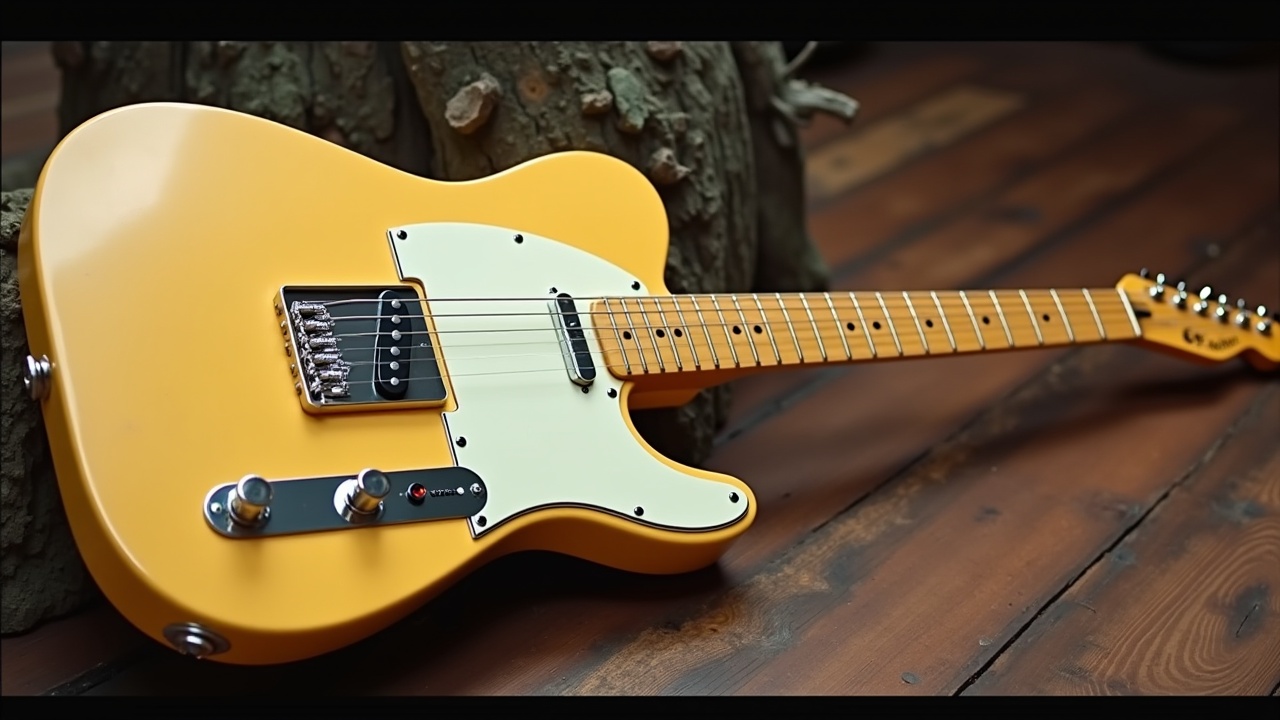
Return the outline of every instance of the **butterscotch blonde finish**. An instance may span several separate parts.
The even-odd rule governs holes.
[[[1233,309],[1226,321],[1172,302],[1150,279],[1127,274],[1115,288],[669,296],[663,283],[668,225],[661,200],[643,175],[609,156],[576,151],[548,156],[482,180],[448,184],[410,176],[303,133],[251,116],[200,106],[147,103],[105,113],[73,132],[55,149],[37,185],[18,251],[21,291],[31,349],[54,366],[44,416],[67,514],[84,560],[113,605],[157,641],[169,623],[200,622],[227,637],[231,647],[216,660],[258,665],[301,659],[348,645],[394,622],[480,564],[507,551],[550,549],[639,573],[675,573],[711,564],[755,519],[755,499],[743,482],[662,459],[637,436],[626,409],[680,404],[704,387],[768,369],[1119,341],[1134,342],[1210,363],[1242,357],[1261,369],[1280,363],[1280,338],[1265,318]],[[517,229],[586,251],[627,271],[649,289],[645,295],[590,301],[598,361],[624,382],[619,409],[636,441],[669,466],[694,478],[731,483],[749,508],[738,523],[712,532],[669,532],[600,512],[558,506],[526,513],[475,539],[462,519],[237,540],[214,533],[200,513],[209,490],[251,473],[270,479],[329,476],[368,467],[394,471],[453,465],[442,416],[468,400],[452,395],[446,350],[441,363],[449,396],[444,406],[311,415],[298,400],[273,302],[282,286],[373,286],[402,284],[385,234],[389,228],[420,223],[467,223]],[[530,483],[555,467],[529,467]]]
[[[56,148],[39,181],[20,242],[20,283],[32,353],[53,362],[52,390],[43,408],[61,490],[76,541],[92,574],[116,608],[156,640],[169,622],[201,622],[228,637],[232,649],[215,660],[251,664],[291,661],[333,650],[386,627],[474,567],[500,554],[532,547],[561,551],[619,568],[650,573],[683,572],[711,564],[755,517],[751,491],[738,480],[685,467],[687,474],[734,483],[748,500],[749,513],[737,525],[707,533],[666,532],[583,509],[551,509],[530,513],[474,541],[463,519],[244,541],[229,540],[211,531],[199,514],[207,491],[251,472],[270,478],[321,476],[367,466],[388,470],[452,465],[439,408],[312,416],[299,407],[272,302],[281,285],[394,285],[400,283],[385,234],[394,225],[441,221],[479,223],[520,229],[584,249],[629,271],[660,294],[668,236],[664,206],[643,176],[609,156],[587,153],[557,154],[480,181],[446,184],[410,176],[303,133],[249,116],[197,106],[159,104],[128,107],[99,116],[71,134]]]

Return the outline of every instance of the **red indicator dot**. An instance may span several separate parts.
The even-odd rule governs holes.
[[[421,504],[427,496],[427,489],[422,484],[414,483],[409,486],[407,492],[407,496],[410,502],[414,504]]]

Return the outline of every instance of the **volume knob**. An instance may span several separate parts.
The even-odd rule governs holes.
[[[228,509],[230,516],[236,523],[250,527],[260,526],[269,519],[270,511],[269,506],[273,496],[273,491],[270,483],[262,477],[254,475],[247,475],[238,482],[228,495]]]
[[[348,506],[353,512],[363,515],[375,514],[381,509],[382,501],[391,491],[391,479],[384,473],[375,469],[365,469],[358,474],[356,481],[347,502]]]

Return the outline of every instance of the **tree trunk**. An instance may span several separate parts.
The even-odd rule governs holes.
[[[148,101],[186,101],[225,107],[271,119],[314,134],[401,170],[435,179],[462,180],[486,176],[548,153],[576,148],[604,152],[627,161],[650,177],[667,207],[671,241],[665,279],[672,292],[739,292],[753,290],[812,290],[826,287],[826,271],[804,229],[803,165],[791,118],[780,116],[774,99],[784,88],[782,51],[777,43],[671,42],[489,42],[252,42],[55,42],[54,55],[64,75],[59,121],[63,135],[93,116],[117,106]],[[705,391],[685,407],[636,412],[637,429],[659,451],[687,464],[704,461],[728,411],[728,388]],[[39,426],[38,408],[10,383],[17,359],[5,368],[4,416],[22,428]],[[6,425],[4,448],[32,468],[48,468],[47,447],[13,441]],[[5,289],[5,348],[23,346],[20,317]],[[17,613],[37,620],[63,607],[49,600],[15,595],[11,602],[45,608]],[[48,469],[4,476],[6,499],[11,485],[49,485]],[[28,555],[9,557],[11,525],[6,501],[5,568],[29,565]],[[10,623],[11,594],[5,590],[5,633],[29,621]],[[44,557],[39,563],[79,567],[78,562]],[[49,519],[67,533],[59,510]],[[45,511],[14,508],[15,517]]]

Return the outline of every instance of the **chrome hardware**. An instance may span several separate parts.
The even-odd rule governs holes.
[[[1149,276],[1149,270],[1144,267],[1139,272],[1139,276],[1144,279],[1147,279]]]
[[[391,479],[384,473],[375,469],[365,469],[360,472],[355,481],[355,486],[349,494],[346,503],[348,508],[355,513],[363,515],[370,515],[378,513],[381,509],[383,499],[391,492]]]
[[[349,474],[294,478],[272,479],[271,522],[251,527],[233,521],[226,510],[236,484],[226,483],[213,487],[204,499],[203,514],[210,529],[228,540],[244,540],[304,533],[353,530],[366,527],[472,517],[485,508],[489,494],[483,479],[465,467],[450,466],[428,469],[384,471],[365,470],[366,495],[375,495],[383,489],[375,486],[384,481],[388,490],[383,497],[366,500],[360,496],[359,477]],[[361,514],[350,507],[351,503],[374,508],[373,513]],[[410,496],[410,490],[418,486],[421,496]],[[472,493],[461,493],[458,488],[473,487]],[[372,477],[373,472],[383,476],[383,480]]]
[[[1261,305],[1256,308],[1256,315],[1258,316],[1259,320],[1255,327],[1259,333],[1268,334],[1272,326],[1272,320],[1266,316],[1267,307]]]
[[[52,367],[48,357],[43,355],[38,359],[30,355],[26,355],[23,371],[23,382],[24,388],[32,399],[39,401],[48,397]]]
[[[1199,300],[1192,307],[1193,311],[1199,314],[1204,314],[1207,310],[1209,306],[1207,301],[1203,300]]]
[[[1156,299],[1162,299],[1166,290],[1165,286],[1166,276],[1162,273],[1157,273],[1155,280],[1155,285],[1149,289],[1149,294]]]
[[[1207,301],[1212,295],[1212,290],[1211,286],[1205,285],[1199,292],[1199,296],[1201,300]]]
[[[1214,312],[1215,317],[1221,322],[1225,322],[1228,314],[1227,306],[1223,305],[1219,305]]]
[[[256,527],[265,524],[270,515],[270,505],[273,494],[271,484],[262,477],[254,475],[246,475],[234,487],[228,495],[227,508],[232,520],[239,524],[249,527]]]
[[[166,626],[162,631],[165,638],[178,652],[197,659],[201,659],[226,652],[230,649],[230,643],[221,635],[197,623],[176,623]]]

